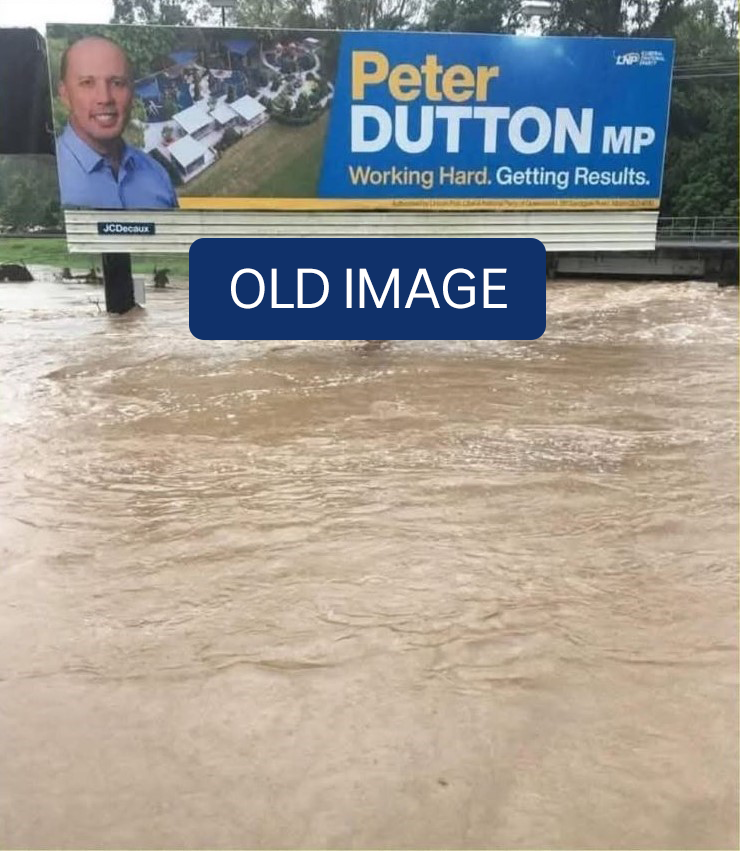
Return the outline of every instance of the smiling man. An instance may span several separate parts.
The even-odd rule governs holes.
[[[98,36],[82,38],[67,48],[61,60],[59,96],[69,111],[68,123],[57,142],[57,161],[63,206],[87,207],[99,209],[156,209],[177,207],[177,198],[167,171],[147,154],[127,144],[122,137],[129,120],[133,98],[133,85],[131,63],[123,50],[111,40]]]

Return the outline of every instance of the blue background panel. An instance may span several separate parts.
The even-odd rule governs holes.
[[[672,40],[411,33],[350,32],[342,35],[336,87],[318,194],[327,198],[412,199],[470,198],[494,200],[644,199],[654,201],[660,197],[673,61]],[[474,95],[465,101],[455,103],[422,86],[418,96],[408,102],[394,99],[387,81],[365,86],[362,98],[352,96],[352,54],[370,50],[386,56],[390,69],[402,63],[420,69],[430,55],[444,69],[463,64],[475,74],[477,68],[498,67],[498,75],[487,83],[483,100]],[[554,127],[552,139],[541,151],[525,153],[510,141],[508,118],[498,120],[495,151],[485,152],[483,121],[474,115],[459,122],[459,151],[449,149],[446,119],[434,117],[432,143],[424,150],[409,154],[398,142],[398,108],[404,112],[409,139],[419,138],[423,108],[456,107],[498,107],[510,110],[510,117],[528,106],[544,111]],[[354,106],[379,107],[392,119],[392,138],[382,150],[367,152],[352,151],[352,118]],[[559,110],[569,110],[580,128],[584,109],[592,110],[589,150],[578,150],[569,140],[561,153],[556,150],[554,132]],[[629,147],[604,152],[604,133],[629,133]],[[530,117],[521,124],[521,135],[526,143],[536,140],[539,125]],[[478,175],[465,184],[442,179],[451,169]],[[405,183],[399,172],[429,171],[425,186],[419,178]],[[635,151],[634,138],[643,133],[654,134],[653,141]],[[357,179],[358,169],[375,172],[374,181]],[[379,125],[369,120],[367,138],[375,137]]]

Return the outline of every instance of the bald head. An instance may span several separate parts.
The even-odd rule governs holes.
[[[105,52],[116,53],[120,55],[125,63],[129,76],[132,76],[132,69],[130,60],[124,50],[112,40],[102,36],[86,36],[78,40],[66,48],[62,55],[60,65],[60,80],[64,81],[67,75],[71,57],[74,61],[74,54],[82,52],[83,57],[91,51],[99,50]]]
[[[126,53],[114,42],[104,37],[92,36],[83,38],[73,44],[66,50],[61,62],[59,92],[61,99],[69,111],[71,124],[82,140],[99,153],[109,155],[122,148],[121,137],[128,121],[133,99],[133,89],[131,65]]]

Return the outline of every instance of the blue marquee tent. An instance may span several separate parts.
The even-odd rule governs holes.
[[[197,51],[188,50],[171,52],[169,56],[176,64],[185,65],[195,61],[197,57]]]
[[[157,77],[151,77],[138,82],[135,85],[135,91],[136,95],[143,100],[159,100],[161,96],[161,91]]]
[[[243,57],[247,55],[256,45],[256,41],[249,39],[234,39],[225,41],[224,44],[230,53]]]

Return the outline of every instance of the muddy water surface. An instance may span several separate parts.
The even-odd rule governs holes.
[[[149,291],[147,310],[114,319],[100,312],[101,290],[43,282],[0,286],[0,703],[2,763],[0,848],[737,848],[737,294],[704,284],[556,283],[548,289],[548,332],[537,342],[396,342],[370,352],[351,342],[200,343],[187,332],[187,290]]]

